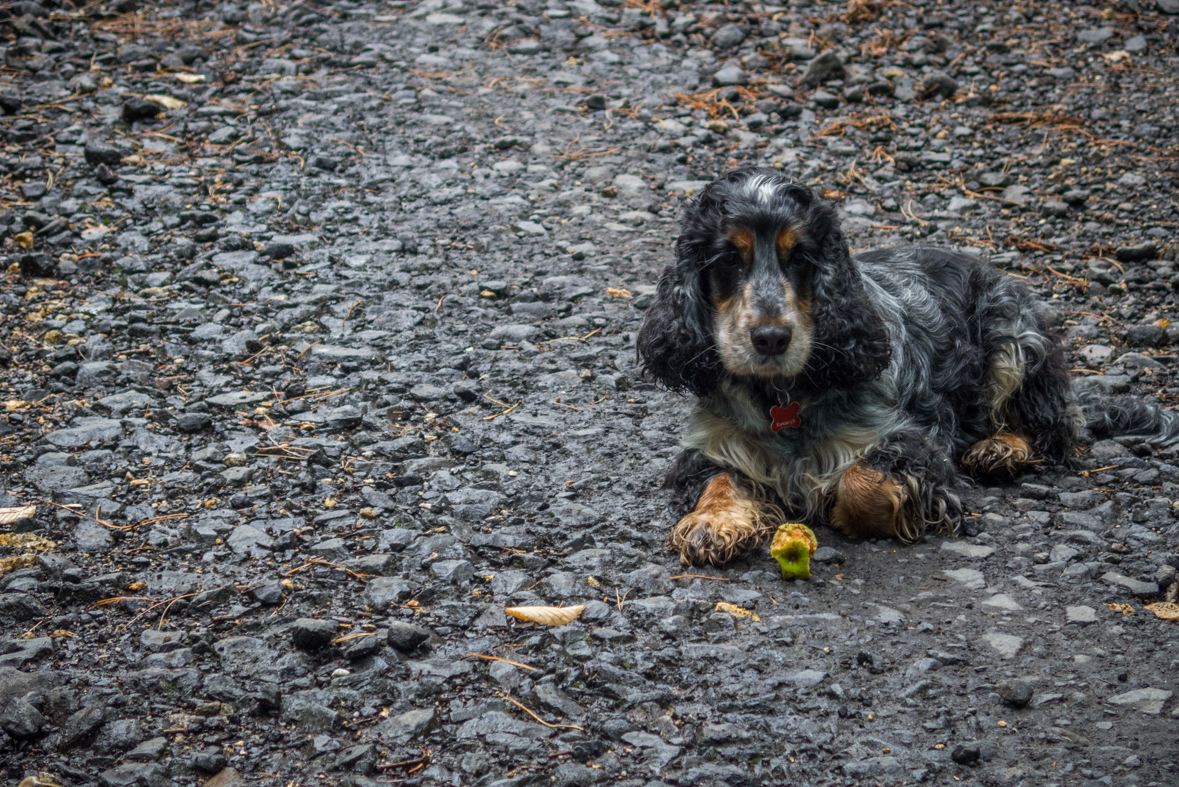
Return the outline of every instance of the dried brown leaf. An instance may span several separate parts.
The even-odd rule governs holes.
[[[718,602],[715,608],[715,611],[725,612],[737,618],[749,618],[754,622],[760,622],[760,617],[754,612],[730,603],[724,602]]]
[[[151,94],[143,96],[145,99],[157,105],[169,110],[175,110],[182,109],[188,106],[187,102],[175,98],[164,94]]]
[[[0,558],[0,576],[3,576],[16,570],[35,565],[36,557],[31,554],[27,554],[14,557],[6,558]]]
[[[23,506],[0,508],[0,525],[10,525],[23,518],[30,518],[34,516],[36,509],[35,505],[30,504]]]
[[[56,546],[55,542],[38,535],[30,533],[18,533],[14,534],[0,534],[0,546],[4,546],[17,549],[26,549],[44,551],[52,549]]]
[[[568,624],[579,617],[586,608],[585,604],[568,607],[531,606],[522,607],[505,608],[506,613],[518,619],[535,624],[549,626],[559,626]]]
[[[181,72],[173,75],[177,80],[185,84],[200,84],[205,82],[205,76],[200,74],[185,73]]]
[[[1158,602],[1145,606],[1144,608],[1152,612],[1160,619],[1175,622],[1179,622],[1179,604],[1168,602]]]

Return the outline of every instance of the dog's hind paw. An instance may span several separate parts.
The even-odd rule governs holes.
[[[962,457],[961,464],[965,470],[976,477],[991,480],[1007,481],[1029,468],[1039,463],[1028,441],[1019,435],[1003,433],[981,441],[973,445]]]
[[[713,564],[721,565],[753,548],[765,536],[766,529],[760,522],[758,504],[742,494],[729,475],[721,474],[711,480],[700,497],[695,510],[679,521],[669,536],[670,546],[678,552],[683,565]]]

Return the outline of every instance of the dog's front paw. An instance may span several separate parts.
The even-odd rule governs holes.
[[[904,543],[915,543],[932,529],[943,529],[954,533],[962,514],[961,504],[957,496],[948,488],[907,473],[886,474],[857,463],[846,470],[840,480],[830,515],[830,525],[853,539],[876,538],[895,538]]]
[[[897,480],[878,471],[857,464],[845,471],[839,482],[830,518],[830,525],[851,538],[896,537],[903,531],[909,492]]]
[[[721,565],[748,551],[757,544],[764,534],[764,529],[759,522],[757,503],[741,495],[729,475],[719,475],[711,480],[701,495],[695,510],[679,521],[669,536],[670,546],[678,552],[683,565],[713,564]]]

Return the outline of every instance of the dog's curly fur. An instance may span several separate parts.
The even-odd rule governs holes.
[[[1109,433],[1143,432],[1169,440],[1179,433],[1174,414],[1143,402],[1077,404],[1060,340],[1050,329],[1047,312],[1018,279],[1004,276],[973,256],[931,248],[884,249],[851,256],[832,205],[772,169],[740,169],[712,182],[686,210],[673,264],[664,271],[636,343],[643,369],[671,390],[692,393],[697,399],[684,451],[667,474],[680,520],[671,538],[684,563],[725,562],[764,537],[784,511],[814,522],[826,521],[853,537],[887,536],[911,543],[933,528],[954,531],[963,513],[956,493],[959,466],[978,476],[1004,480],[1042,461],[1060,461],[1072,455],[1082,426]],[[800,426],[772,432],[770,409],[798,402]]]

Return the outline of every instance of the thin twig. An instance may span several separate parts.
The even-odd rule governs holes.
[[[538,668],[534,667],[518,662],[499,657],[473,653],[468,655],[467,658],[477,658],[492,661],[498,661],[502,662],[531,671],[537,671]]]
[[[522,400],[502,411],[483,418],[482,420],[487,421],[493,420],[498,417],[504,415],[508,414],[515,410],[522,402]]]
[[[551,728],[562,728],[575,729],[584,732],[584,728],[575,725],[557,724],[546,722],[538,716],[532,711],[521,703],[505,693],[501,692],[497,692],[500,696],[523,710],[544,726]]]

